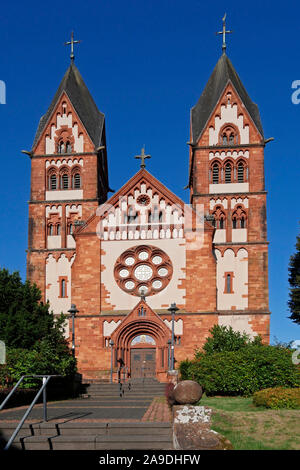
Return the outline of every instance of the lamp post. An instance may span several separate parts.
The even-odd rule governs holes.
[[[170,361],[171,357],[170,352],[171,344],[171,340],[169,339],[167,343],[168,345],[168,370],[170,370],[171,366],[171,359]]]
[[[72,304],[70,310],[69,308],[68,313],[70,313],[72,317],[72,352],[74,358],[75,356],[75,319],[76,313],[80,312],[76,309],[76,305],[74,304]]]
[[[110,339],[109,344],[111,348],[111,384],[113,381],[113,347],[114,343],[112,339],[111,341]]]
[[[175,303],[172,303],[168,310],[171,312],[172,316],[172,331],[171,350],[171,370],[174,370],[174,328],[175,312],[179,310]]]

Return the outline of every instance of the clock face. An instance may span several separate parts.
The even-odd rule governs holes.
[[[115,279],[119,287],[128,294],[139,296],[143,295],[148,296],[154,295],[166,288],[172,278],[173,270],[172,262],[167,254],[162,250],[154,246],[143,245],[133,247],[125,251],[116,261],[114,268],[114,273]]]

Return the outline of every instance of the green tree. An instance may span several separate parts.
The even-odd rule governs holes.
[[[54,317],[53,311],[49,311],[49,304],[41,302],[41,291],[27,280],[23,283],[18,272],[10,273],[5,269],[0,269],[0,339],[6,343],[7,349],[7,364],[0,369],[0,383],[4,384],[8,375],[15,381],[19,379],[21,375],[38,374],[50,374],[66,376],[72,376],[76,371],[76,360],[72,355],[67,341],[64,336],[64,325],[67,317],[62,314]],[[36,382],[30,381],[23,386],[29,386]]]
[[[245,333],[246,332],[241,333],[238,331],[234,331],[231,326],[227,327],[226,326],[214,325],[209,331],[211,335],[207,338],[203,348],[204,353],[211,354],[219,352],[223,352],[236,351],[250,344],[261,344],[261,339],[259,336],[251,340],[250,336]],[[196,357],[201,356],[202,352],[198,349],[196,352]]]
[[[53,340],[58,340],[61,323],[56,324],[53,313],[49,311],[49,305],[41,302],[41,293],[39,289],[28,281],[23,283],[18,272],[10,273],[5,269],[0,269],[0,339],[4,341],[7,347],[29,349],[33,347],[38,340],[41,340],[47,336],[53,337]]]
[[[290,286],[289,299],[288,304],[291,314],[289,318],[294,322],[300,324],[300,236],[298,234],[296,244],[296,253],[290,257],[289,270],[289,278],[288,278]]]

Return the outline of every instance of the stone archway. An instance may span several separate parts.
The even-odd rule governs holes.
[[[114,343],[115,357],[117,359],[122,358],[128,371],[132,374],[139,376],[138,367],[133,368],[133,361],[136,360],[141,362],[146,361],[147,372],[148,376],[154,377],[161,381],[165,380],[168,367],[168,341],[171,337],[171,331],[154,311],[147,305],[145,301],[141,300],[135,308],[117,328],[112,335],[112,339]],[[154,344],[141,343],[132,346],[132,341],[137,337],[142,335],[147,336],[153,339]],[[132,352],[135,348],[136,356],[141,355],[135,358]],[[154,366],[149,366],[154,361]],[[149,362],[147,365],[147,359]]]

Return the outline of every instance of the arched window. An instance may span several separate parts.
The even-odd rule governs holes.
[[[76,173],[73,175],[72,184],[73,189],[80,189],[81,187],[81,177],[80,173]]]
[[[247,216],[245,211],[241,205],[239,205],[234,211],[232,217],[232,224],[233,229],[242,228],[246,228],[246,222]]]
[[[129,207],[128,212],[127,223],[135,223],[137,221],[138,217],[138,215],[133,207]]]
[[[232,291],[232,275],[230,274],[226,274],[226,293],[231,293]]]
[[[225,168],[225,183],[231,183],[232,181],[232,167],[231,163],[227,162],[229,163],[226,163]]]
[[[224,229],[225,227],[226,216],[222,208],[222,206],[217,206],[214,211],[213,214],[214,218],[213,225],[216,229]]]
[[[220,180],[220,168],[218,163],[214,163],[212,169],[212,183],[214,184],[218,184]]]
[[[61,297],[65,298],[66,296],[66,281],[67,280],[63,279],[61,281]]]
[[[243,162],[239,162],[238,164],[237,175],[238,182],[244,182],[245,178],[245,171],[244,164]]]
[[[61,140],[60,142],[59,140],[57,152],[60,154],[65,153],[65,145],[63,141]]]
[[[47,232],[48,236],[52,236],[53,234],[53,226],[54,225],[50,224],[49,223]]]
[[[70,142],[68,140],[66,143],[66,153],[72,153],[72,146]]]
[[[61,233],[61,226],[62,225],[58,224],[56,226],[56,235],[60,235]]]
[[[232,145],[230,146],[237,145],[239,142],[239,138],[237,130],[232,126],[227,126],[221,130],[219,135],[219,139],[220,145]]]
[[[61,189],[68,189],[69,187],[69,177],[67,173],[65,173],[61,175]]]
[[[56,190],[57,188],[57,178],[56,174],[52,173],[49,177],[48,184],[48,189],[51,190]]]

